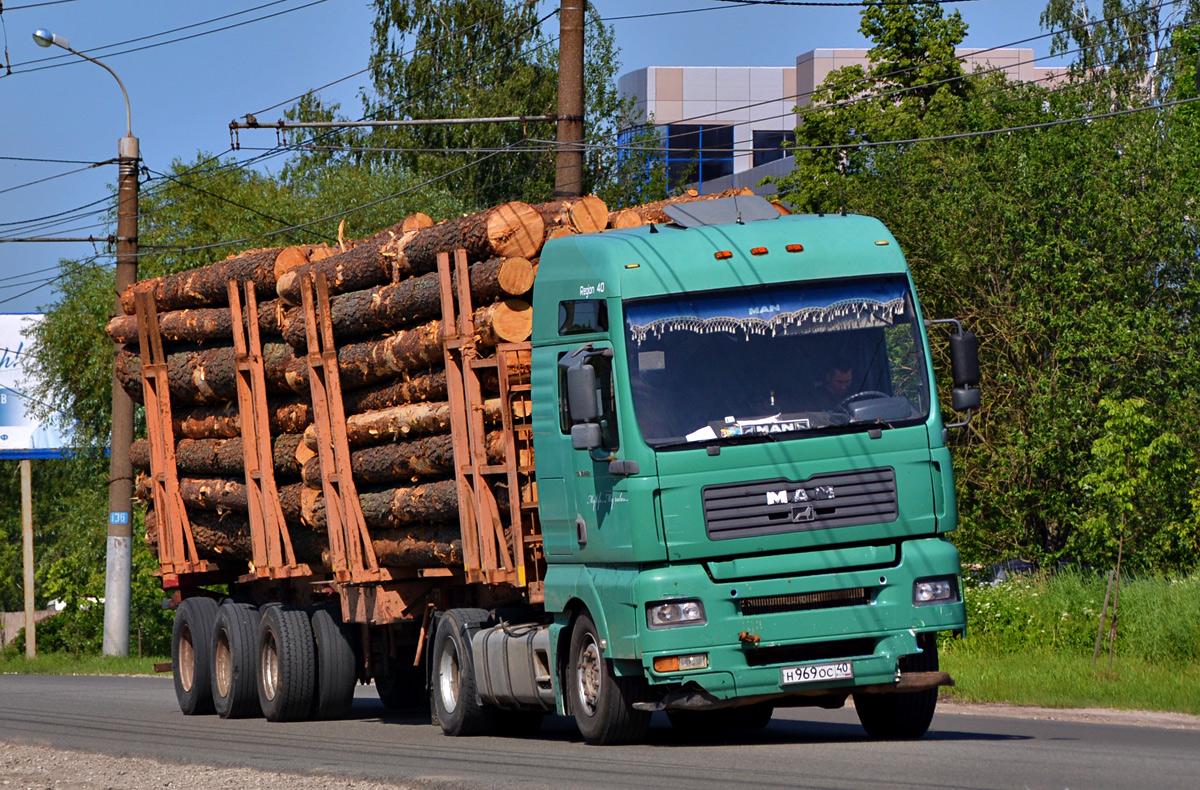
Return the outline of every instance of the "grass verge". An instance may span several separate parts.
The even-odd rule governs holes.
[[[11,651],[0,654],[0,674],[86,675],[124,675],[155,674],[154,664],[158,662],[170,662],[170,657],[106,657],[90,655],[77,656],[63,653],[41,653],[33,659],[27,659],[23,653],[15,654]]]
[[[1094,669],[1090,653],[1085,656],[1059,650],[1034,648],[1015,653],[964,642],[941,654],[941,666],[956,680],[956,686],[943,690],[943,698],[969,702],[995,702],[1059,708],[1080,708],[1089,707],[1176,712],[1200,715],[1200,662],[1168,661],[1151,662],[1137,657],[1116,656],[1110,670],[1106,651],[1102,652]]]

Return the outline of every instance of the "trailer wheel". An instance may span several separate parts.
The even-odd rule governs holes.
[[[215,708],[221,718],[240,718],[261,714],[256,688],[256,640],[259,615],[254,605],[226,600],[218,607],[215,617],[211,664],[212,669],[211,688]]]
[[[433,651],[432,680],[432,701],[437,720],[446,735],[463,736],[485,733],[493,727],[496,710],[479,703],[470,646],[463,629],[484,624],[489,618],[488,612],[478,609],[453,609],[444,614],[438,625]]]
[[[860,722],[870,737],[878,739],[906,740],[919,738],[926,733],[931,723],[937,703],[938,688],[917,692],[885,694],[853,694],[854,704]],[[939,665],[935,633],[918,635],[918,643],[923,653],[902,657],[900,661],[901,671],[938,671]]]
[[[312,710],[315,681],[315,656],[313,632],[307,612],[288,606],[271,606],[264,609],[258,631],[258,693],[260,705],[267,720],[274,722],[303,720],[308,717]]]
[[[183,600],[177,608],[173,626],[172,649],[173,681],[179,706],[184,715],[212,714],[215,710],[211,691],[210,652],[217,602],[208,598],[196,597]]]
[[[585,741],[590,744],[605,745],[639,742],[649,731],[651,713],[633,709],[632,704],[643,700],[648,696],[645,678],[619,677],[614,674],[611,660],[604,658],[596,628],[588,613],[584,612],[577,619],[571,635],[568,670],[568,691],[574,716]]]
[[[316,669],[316,682],[314,694],[312,716],[318,719],[334,719],[346,717],[352,705],[357,678],[355,653],[344,625],[328,609],[318,608],[311,613],[311,624],[314,641]]]
[[[667,716],[674,729],[690,734],[698,735],[735,730],[761,730],[769,724],[774,712],[774,707],[768,704],[753,705],[709,711],[667,710]]]

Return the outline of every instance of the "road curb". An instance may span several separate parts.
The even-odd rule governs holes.
[[[938,714],[989,716],[1045,720],[1054,720],[1162,728],[1200,730],[1200,716],[1171,712],[1093,708],[1050,708],[999,703],[974,703],[940,700],[937,708]]]

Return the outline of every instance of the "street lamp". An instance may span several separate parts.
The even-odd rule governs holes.
[[[112,431],[110,447],[109,518],[107,535],[105,609],[103,641],[103,654],[109,656],[127,656],[129,650],[131,581],[133,473],[130,458],[130,449],[133,439],[133,402],[121,386],[114,372],[112,394]],[[137,280],[138,228],[138,183],[139,141],[132,134],[129,98],[124,85],[115,72],[105,64],[71,48],[68,39],[40,28],[32,36],[40,47],[58,46],[105,69],[116,79],[124,95],[127,118],[127,134],[119,140],[119,173],[117,218],[116,313],[121,314],[120,294]]]

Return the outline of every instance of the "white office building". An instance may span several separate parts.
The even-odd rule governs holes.
[[[772,187],[757,188],[762,178],[791,171],[794,159],[783,155],[782,142],[794,139],[797,117],[792,110],[809,105],[811,94],[834,69],[857,64],[868,65],[867,49],[830,48],[812,50],[797,57],[794,65],[775,67],[683,67],[651,66],[622,75],[617,85],[622,96],[635,98],[636,119],[644,124],[651,119],[663,141],[663,155],[675,184],[690,174],[703,193],[747,185],[766,194],[774,191]],[[1033,49],[956,49],[967,70],[1000,68],[1013,80],[1049,82],[1062,70],[1035,66]]]

